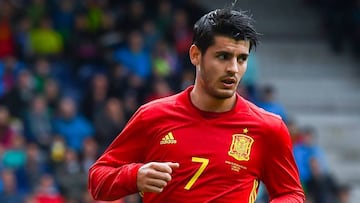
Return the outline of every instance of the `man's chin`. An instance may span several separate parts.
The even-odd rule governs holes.
[[[235,90],[229,89],[220,89],[213,92],[214,93],[213,96],[218,99],[227,99],[233,97],[235,93]]]

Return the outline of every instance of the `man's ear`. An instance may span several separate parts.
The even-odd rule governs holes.
[[[193,44],[193,46],[192,44],[189,50],[189,54],[191,63],[195,66],[198,66],[200,61],[201,53],[201,52],[197,46]]]

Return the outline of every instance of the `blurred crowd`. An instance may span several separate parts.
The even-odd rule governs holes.
[[[350,47],[350,49],[358,59],[360,55],[360,0],[303,0],[307,5],[315,9],[319,13],[322,18],[323,28],[324,35],[326,36],[330,43],[331,47],[336,53],[340,53],[346,50]]]
[[[293,151],[296,163],[298,167],[301,183],[304,189],[306,196],[306,203],[350,203],[351,199],[351,187],[349,184],[340,182],[337,177],[332,174],[328,164],[326,154],[323,148],[319,145],[317,132],[313,126],[298,126],[294,120],[288,120],[287,124],[293,143]],[[265,187],[264,189],[261,184],[259,192],[259,197],[257,203],[266,203],[269,202]]]
[[[103,0],[0,0],[0,203],[100,203],[91,199],[87,190],[87,173],[90,166],[120,132],[128,120],[140,105],[152,100],[174,94],[192,84],[194,80],[194,70],[188,58],[188,49],[192,42],[192,24],[207,11],[195,0],[137,0],[127,1]],[[328,181],[333,181],[334,188],[327,183],[319,183],[318,174],[327,174],[323,162],[322,152],[315,150],[306,137],[306,133],[301,133],[299,140],[296,123],[292,122],[282,105],[276,101],[276,91],[270,84],[260,88],[257,84],[258,70],[255,53],[250,55],[248,65],[248,69],[238,89],[240,94],[267,110],[280,115],[288,124],[294,138],[294,151],[306,191],[316,200],[315,194],[325,191],[338,197],[343,191],[345,200],[349,188],[339,187],[330,177]],[[141,201],[138,195],[133,195],[114,202],[132,203]]]
[[[0,0],[0,192],[0,203],[34,202],[38,203],[77,202],[93,202],[87,191],[87,173],[90,166],[118,134],[132,114],[143,103],[178,92],[194,82],[194,72],[187,55],[192,39],[192,24],[207,11],[195,1],[162,0],[158,1],[74,0]],[[140,199],[136,195],[118,201],[136,202]]]

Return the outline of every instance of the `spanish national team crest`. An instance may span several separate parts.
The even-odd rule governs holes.
[[[234,158],[239,161],[248,161],[250,158],[251,148],[254,141],[253,138],[243,134],[236,134],[232,135],[232,143],[229,150],[228,155],[233,157]]]

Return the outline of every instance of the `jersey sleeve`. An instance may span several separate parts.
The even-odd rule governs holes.
[[[285,124],[281,121],[280,127],[277,127],[270,136],[267,136],[266,145],[266,154],[263,168],[261,178],[265,185],[269,194],[270,200],[271,203],[303,203],[305,200],[304,192],[300,183],[298,171],[296,164],[293,157],[291,139]]]
[[[94,199],[99,200],[108,201],[115,200],[130,194],[138,192],[136,181],[138,169],[143,165],[144,153],[146,146],[148,136],[146,134],[146,126],[144,126],[143,118],[141,109],[139,109],[133,116],[123,130],[106,150],[103,154],[92,166],[89,170],[88,188]]]

